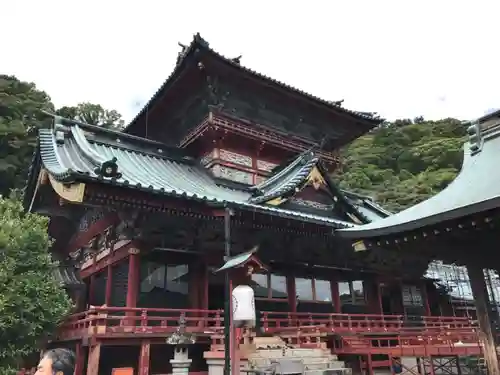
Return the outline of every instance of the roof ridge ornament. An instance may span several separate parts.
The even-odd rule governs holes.
[[[470,126],[467,128],[467,132],[469,141],[469,147],[471,152],[471,156],[481,151],[482,146],[483,142],[483,138],[481,133],[479,121],[475,120],[477,121],[472,122]]]
[[[207,41],[201,36],[199,32],[197,32],[194,36],[194,42],[196,42],[200,44],[202,46],[206,48],[210,48],[209,45],[208,41]]]

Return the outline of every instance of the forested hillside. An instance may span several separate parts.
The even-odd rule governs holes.
[[[421,117],[414,120],[398,120],[392,123],[388,123],[353,142],[342,151],[343,167],[336,177],[341,187],[371,196],[389,210],[395,212],[415,204],[437,193],[445,187],[454,179],[461,167],[466,126],[458,120],[452,119],[446,119],[438,121],[426,121]]]
[[[23,189],[36,141],[38,127],[50,126],[51,122],[44,112],[56,113],[62,116],[96,125],[112,128],[121,128],[124,122],[117,111],[104,109],[101,105],[89,103],[79,103],[74,106],[67,106],[56,109],[51,101],[50,96],[45,92],[36,87],[34,83],[22,81],[13,76],[0,74],[0,196],[8,196],[12,189]]]

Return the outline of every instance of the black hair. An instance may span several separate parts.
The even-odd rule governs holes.
[[[55,349],[50,349],[44,353],[44,357],[48,358],[52,361],[52,365],[53,375],[61,371],[63,375],[73,375],[75,367],[75,356],[74,352],[68,349],[62,348],[57,348]]]

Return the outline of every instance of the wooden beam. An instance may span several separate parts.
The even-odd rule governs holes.
[[[138,374],[141,375],[149,375],[150,373],[150,348],[151,344],[149,340],[143,340],[141,344],[140,355],[139,359]]]
[[[421,286],[422,298],[423,298],[426,315],[427,316],[431,316],[431,312],[429,300],[428,289],[428,285],[425,279],[421,282]]]
[[[126,302],[126,306],[131,308],[136,307],[139,285],[140,259],[139,249],[130,249],[129,252],[130,254],[129,259],[128,278],[127,289]]]
[[[293,274],[288,274],[286,277],[286,285],[288,297],[289,308],[291,312],[296,313],[297,311],[297,295],[295,282],[295,278]]]
[[[116,224],[119,220],[119,216],[115,213],[110,213],[110,214],[98,220],[93,224],[85,231],[77,233],[70,242],[67,248],[68,254],[73,252],[77,250],[77,249],[86,245],[97,235],[105,231],[109,226]]]
[[[107,306],[111,306],[112,285],[112,268],[113,266],[108,264],[107,269],[106,287],[105,294],[105,303]]]
[[[189,199],[183,196],[169,196],[159,191],[150,189],[145,186],[141,187],[133,186],[112,186],[108,184],[98,183],[88,183],[87,185],[84,203],[91,205],[96,204],[100,206],[117,207],[127,209],[133,208],[159,212],[171,212],[172,215],[177,215],[182,217],[211,216],[211,208],[207,206],[206,202]]]
[[[479,325],[479,335],[483,348],[484,356],[488,370],[488,375],[500,375],[500,371],[496,347],[490,320],[489,309],[489,301],[483,268],[475,264],[468,264],[467,268],[476,308],[477,317]]]
[[[89,347],[89,351],[87,369],[87,374],[85,375],[98,375],[99,373],[99,363],[100,357],[101,345],[102,344],[98,343],[97,344]]]
[[[80,271],[80,278],[86,278],[101,271],[109,265],[113,265],[129,256],[129,250],[133,248],[137,245],[135,241],[129,241],[124,243],[118,248],[110,252],[105,256],[93,264],[86,268]]]
[[[84,365],[84,360],[85,356],[84,349],[81,342],[77,342],[76,344],[75,359],[75,364],[74,375],[83,375]]]

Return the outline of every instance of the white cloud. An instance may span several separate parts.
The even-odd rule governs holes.
[[[16,74],[21,79],[34,81],[51,95],[56,105],[71,105],[81,101],[92,101],[120,111],[130,120],[138,110],[137,102],[145,103],[173,69],[179,48],[177,42],[189,43],[197,30],[218,51],[227,56],[243,55],[242,64],[256,70],[328,100],[345,99],[345,106],[354,109],[378,112],[389,119],[422,115],[428,118],[456,117],[465,119],[477,117],[487,108],[498,107],[500,99],[496,93],[500,85],[495,48],[498,32],[496,17],[500,8],[499,1],[434,0],[408,1],[395,0],[279,2],[256,0],[251,3],[219,0],[171,2],[167,1],[65,0],[18,0],[2,4],[0,73]]]

